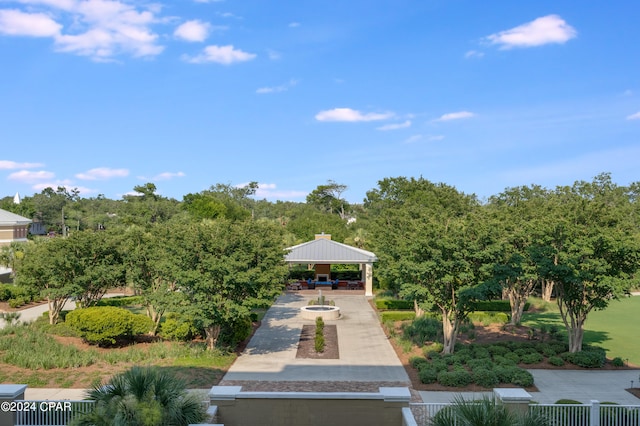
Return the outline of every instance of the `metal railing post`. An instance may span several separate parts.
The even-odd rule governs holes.
[[[598,400],[591,400],[590,403],[590,420],[589,425],[592,426],[600,426],[600,404]]]

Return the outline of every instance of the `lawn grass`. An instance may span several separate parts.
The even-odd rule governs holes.
[[[640,296],[625,297],[618,301],[611,301],[607,309],[600,311],[592,311],[589,315],[585,325],[584,343],[598,346],[604,348],[607,352],[607,356],[610,360],[615,357],[619,357],[632,364],[640,367],[640,338],[638,338],[637,327],[633,319],[640,313]],[[555,325],[560,330],[559,334],[566,339],[566,331],[558,310],[557,305],[552,303],[543,305],[543,310],[536,312],[526,312],[523,316],[522,324],[539,330],[544,325],[548,326]],[[533,303],[535,307],[540,302],[534,299]]]

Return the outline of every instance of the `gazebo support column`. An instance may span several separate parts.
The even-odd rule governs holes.
[[[371,263],[363,263],[362,266],[362,280],[365,284],[365,296],[373,296],[373,290],[372,271],[373,267]]]

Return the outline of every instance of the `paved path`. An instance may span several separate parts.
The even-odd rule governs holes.
[[[328,295],[341,310],[342,318],[334,321],[324,321],[328,325],[333,324],[337,326],[340,358],[330,360],[296,359],[297,345],[303,324],[313,324],[313,321],[301,319],[298,308],[307,305],[312,296],[288,293],[281,296],[268,311],[259,328],[245,350],[232,366],[222,381],[348,381],[371,382],[411,382],[382,329],[376,314],[364,296],[348,295]]]

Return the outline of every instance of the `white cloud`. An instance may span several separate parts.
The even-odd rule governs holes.
[[[476,114],[466,111],[461,111],[457,112],[449,113],[443,115],[434,121],[443,121],[441,122],[448,121],[462,119],[470,118],[475,116]]]
[[[413,135],[403,141],[404,144],[409,144],[414,143],[422,139],[423,139],[423,135],[419,134],[415,134],[417,135]]]
[[[521,47],[531,47],[554,43],[562,44],[577,36],[577,31],[557,15],[549,15],[541,17],[517,27],[487,36],[486,39],[492,44],[499,45],[501,49],[507,49]]]
[[[193,0],[197,3],[212,3],[221,2],[225,0]]]
[[[257,95],[258,94],[267,94],[283,92],[288,90],[296,85],[297,85],[298,81],[293,79],[288,82],[282,85],[270,87],[263,87],[256,90]]]
[[[363,122],[383,120],[393,117],[394,114],[389,112],[383,113],[365,113],[349,108],[334,108],[334,109],[322,111],[315,115],[316,120],[321,121],[353,122]]]
[[[6,9],[0,11],[0,33],[13,36],[49,37],[56,36],[63,27],[46,14],[38,13],[25,13],[18,10]]]
[[[410,120],[406,120],[405,122],[401,123],[397,123],[384,125],[377,128],[375,129],[382,131],[396,130],[399,129],[406,128],[410,127],[412,123],[411,122]]]
[[[174,36],[178,38],[186,41],[195,42],[201,42],[205,40],[208,36],[212,26],[208,23],[197,20],[191,20],[184,23],[177,27],[174,32]]]
[[[281,58],[282,56],[280,52],[271,49],[267,49],[267,54],[270,60],[277,60]]]
[[[186,174],[182,172],[163,172],[153,177],[152,180],[155,181],[170,180],[174,178],[187,176],[186,175]]]
[[[152,25],[163,21],[155,15],[160,11],[159,5],[138,6],[115,0],[20,0],[20,3],[26,4],[30,13],[16,10],[0,10],[0,34],[19,36],[30,36],[49,37],[53,39],[56,51],[91,57],[94,61],[111,62],[116,55],[126,54],[135,57],[146,57],[160,54],[165,48],[158,44],[159,36],[151,29]],[[66,27],[52,19],[54,15],[62,22],[70,22]]]
[[[485,55],[484,52],[482,52],[474,50],[470,50],[465,53],[465,58],[481,58]]]
[[[0,160],[0,170],[4,169],[5,170],[18,169],[23,168],[21,169],[36,168],[41,167],[44,165],[40,163],[20,163],[12,161],[6,160]]]
[[[114,169],[102,167],[100,168],[95,168],[83,173],[76,174],[75,177],[82,180],[105,180],[116,177],[125,177],[129,175],[129,170],[125,169]]]
[[[194,57],[185,56],[184,58],[187,62],[194,63],[207,63],[212,62],[227,65],[237,62],[245,62],[253,59],[258,55],[235,49],[232,45],[220,46],[212,45],[206,47],[201,54]]]
[[[439,141],[445,139],[445,136],[443,135],[428,135],[426,138],[427,141]]]
[[[627,120],[640,120],[640,112],[639,112],[632,114],[626,117]]]
[[[17,172],[11,173],[8,177],[9,180],[13,180],[26,183],[32,183],[37,182],[43,180],[53,179],[56,175],[52,172],[44,171],[32,171],[22,170]]]
[[[288,27],[292,28],[296,28],[301,26],[302,25],[298,22],[292,22],[288,24]]]

